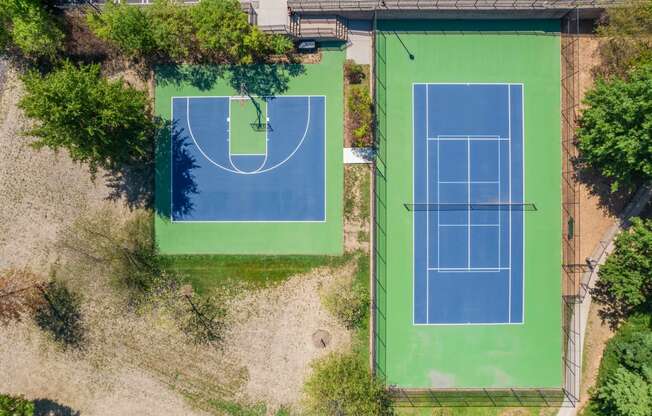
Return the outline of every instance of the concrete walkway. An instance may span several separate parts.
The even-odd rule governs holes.
[[[257,15],[257,24],[262,27],[267,26],[273,26],[288,25],[288,19],[287,0],[258,0],[258,6],[254,5]]]
[[[652,185],[648,185],[639,190],[623,212],[616,223],[605,232],[600,242],[595,248],[591,256],[593,260],[597,261],[596,267],[592,270],[585,273],[582,279],[582,286],[581,291],[586,293],[580,306],[580,343],[575,348],[574,354],[569,353],[569,355],[579,357],[579,361],[575,367],[576,375],[576,390],[579,394],[581,386],[581,377],[582,371],[581,364],[583,356],[584,337],[585,335],[592,299],[590,291],[595,285],[600,267],[605,261],[614,248],[614,239],[621,231],[629,227],[631,217],[639,216],[652,197]],[[566,399],[556,416],[576,416],[578,410],[571,401]]]
[[[347,59],[351,59],[360,64],[371,64],[372,56],[372,33],[371,35],[372,23],[368,20],[349,20],[348,25],[348,33],[349,41],[346,52],[347,54]]]

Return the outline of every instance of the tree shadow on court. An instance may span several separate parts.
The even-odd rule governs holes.
[[[81,413],[72,409],[71,407],[63,405],[49,399],[35,399],[34,402],[35,409],[34,410],[34,416],[80,416]]]
[[[199,167],[194,156],[189,152],[190,140],[175,124],[164,128],[159,131],[157,143],[156,168],[156,174],[159,191],[156,195],[155,208],[158,215],[167,219],[187,215],[193,211],[194,207],[190,197],[199,192],[193,171]],[[172,184],[172,166],[174,166],[174,188]]]
[[[184,65],[171,64],[156,67],[156,78],[158,86],[164,86],[171,85],[177,87],[183,87],[190,85],[202,91],[207,91],[214,87],[218,80],[224,77],[225,73],[225,66],[211,65]]]
[[[251,96],[264,96],[268,97],[282,94],[287,91],[291,79],[306,73],[305,65],[298,63],[286,63],[284,64],[238,65],[230,67],[229,74],[229,83],[233,89]]]

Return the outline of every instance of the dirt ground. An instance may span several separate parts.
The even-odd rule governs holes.
[[[9,67],[0,101],[0,254],[0,272],[7,267],[29,268],[45,278],[53,271],[82,291],[84,324],[88,332],[83,352],[64,351],[43,334],[29,318],[0,327],[0,392],[23,395],[38,402],[39,415],[52,409],[54,415],[185,415],[224,414],[211,401],[223,399],[229,402],[255,403],[266,402],[268,413],[282,405],[298,408],[302,395],[302,385],[310,370],[310,361],[331,351],[348,348],[352,336],[326,313],[319,300],[319,288],[343,273],[351,273],[354,265],[350,263],[337,270],[317,269],[306,275],[293,277],[277,287],[244,293],[228,304],[227,341],[222,349],[188,343],[165,308],[153,307],[145,311],[131,312],[114,294],[99,270],[76,268],[74,259],[61,248],[60,241],[79,217],[99,212],[109,214],[116,224],[133,214],[122,202],[107,199],[111,191],[101,171],[95,182],[91,181],[87,167],[72,162],[65,152],[56,154],[46,149],[38,151],[28,146],[32,139],[21,134],[30,125],[16,105],[23,90],[16,72]],[[312,333],[318,329],[329,331],[332,340],[326,349],[312,345]],[[136,72],[116,72],[112,76],[125,76],[132,83],[140,86]]]
[[[344,170],[344,183],[344,243],[345,251],[350,252],[358,250],[369,251],[370,215],[370,203],[364,209],[365,203],[372,197],[371,193],[362,193],[361,190],[370,190],[371,172],[370,166],[366,164],[357,164],[355,165],[345,165]]]
[[[615,222],[616,218],[614,213],[623,208],[623,203],[617,204],[614,209],[605,207],[601,202],[599,196],[591,192],[587,186],[582,184],[580,188],[580,207],[581,259],[589,257],[597,247],[601,245],[602,236]],[[589,389],[595,385],[600,363],[606,342],[613,336],[613,332],[601,320],[598,316],[599,307],[592,303],[584,340],[582,379],[579,406],[580,410],[589,400]],[[597,38],[592,36],[581,36],[579,40],[580,50],[580,92],[582,97],[593,84],[594,80],[593,73],[595,66],[599,64],[598,48],[599,42]]]

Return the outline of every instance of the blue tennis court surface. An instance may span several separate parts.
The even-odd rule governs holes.
[[[231,125],[231,105],[247,97],[173,97],[172,102],[172,208],[172,222],[321,222],[326,221],[325,96],[276,96],[278,97],[255,97],[264,103],[266,127],[263,136],[263,151],[247,154],[233,152],[231,148],[231,135],[239,129],[252,129],[249,124]]]
[[[515,324],[523,322],[524,282],[524,211],[512,207],[524,203],[523,126],[523,86],[519,84],[414,84],[413,89],[414,139],[414,204],[429,207],[414,212],[414,324]]]

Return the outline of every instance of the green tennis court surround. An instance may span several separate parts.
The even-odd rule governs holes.
[[[387,384],[399,388],[426,388],[489,389],[524,388],[560,389],[562,385],[561,282],[561,242],[560,63],[560,22],[555,20],[433,21],[378,21],[376,40],[377,161],[377,241],[376,245],[377,281],[376,371]],[[523,114],[523,202],[513,204],[501,202],[498,210],[523,217],[523,320],[514,324],[414,324],[414,236],[415,216],[440,214],[454,219],[457,209],[479,217],[497,210],[492,203],[461,207],[450,191],[452,205],[414,200],[415,157],[413,143],[415,120],[413,89],[414,84],[505,84],[522,85],[523,110],[511,114]],[[430,172],[425,174],[447,185],[466,178],[441,179]],[[459,279],[470,278],[460,272]]]
[[[160,134],[156,151],[155,238],[163,254],[273,254],[340,255],[343,251],[342,195],[343,189],[343,66],[345,55],[340,43],[321,45],[320,62],[312,64],[217,66],[187,65],[158,67],[156,73],[155,108],[157,116],[166,122],[166,129]]]

